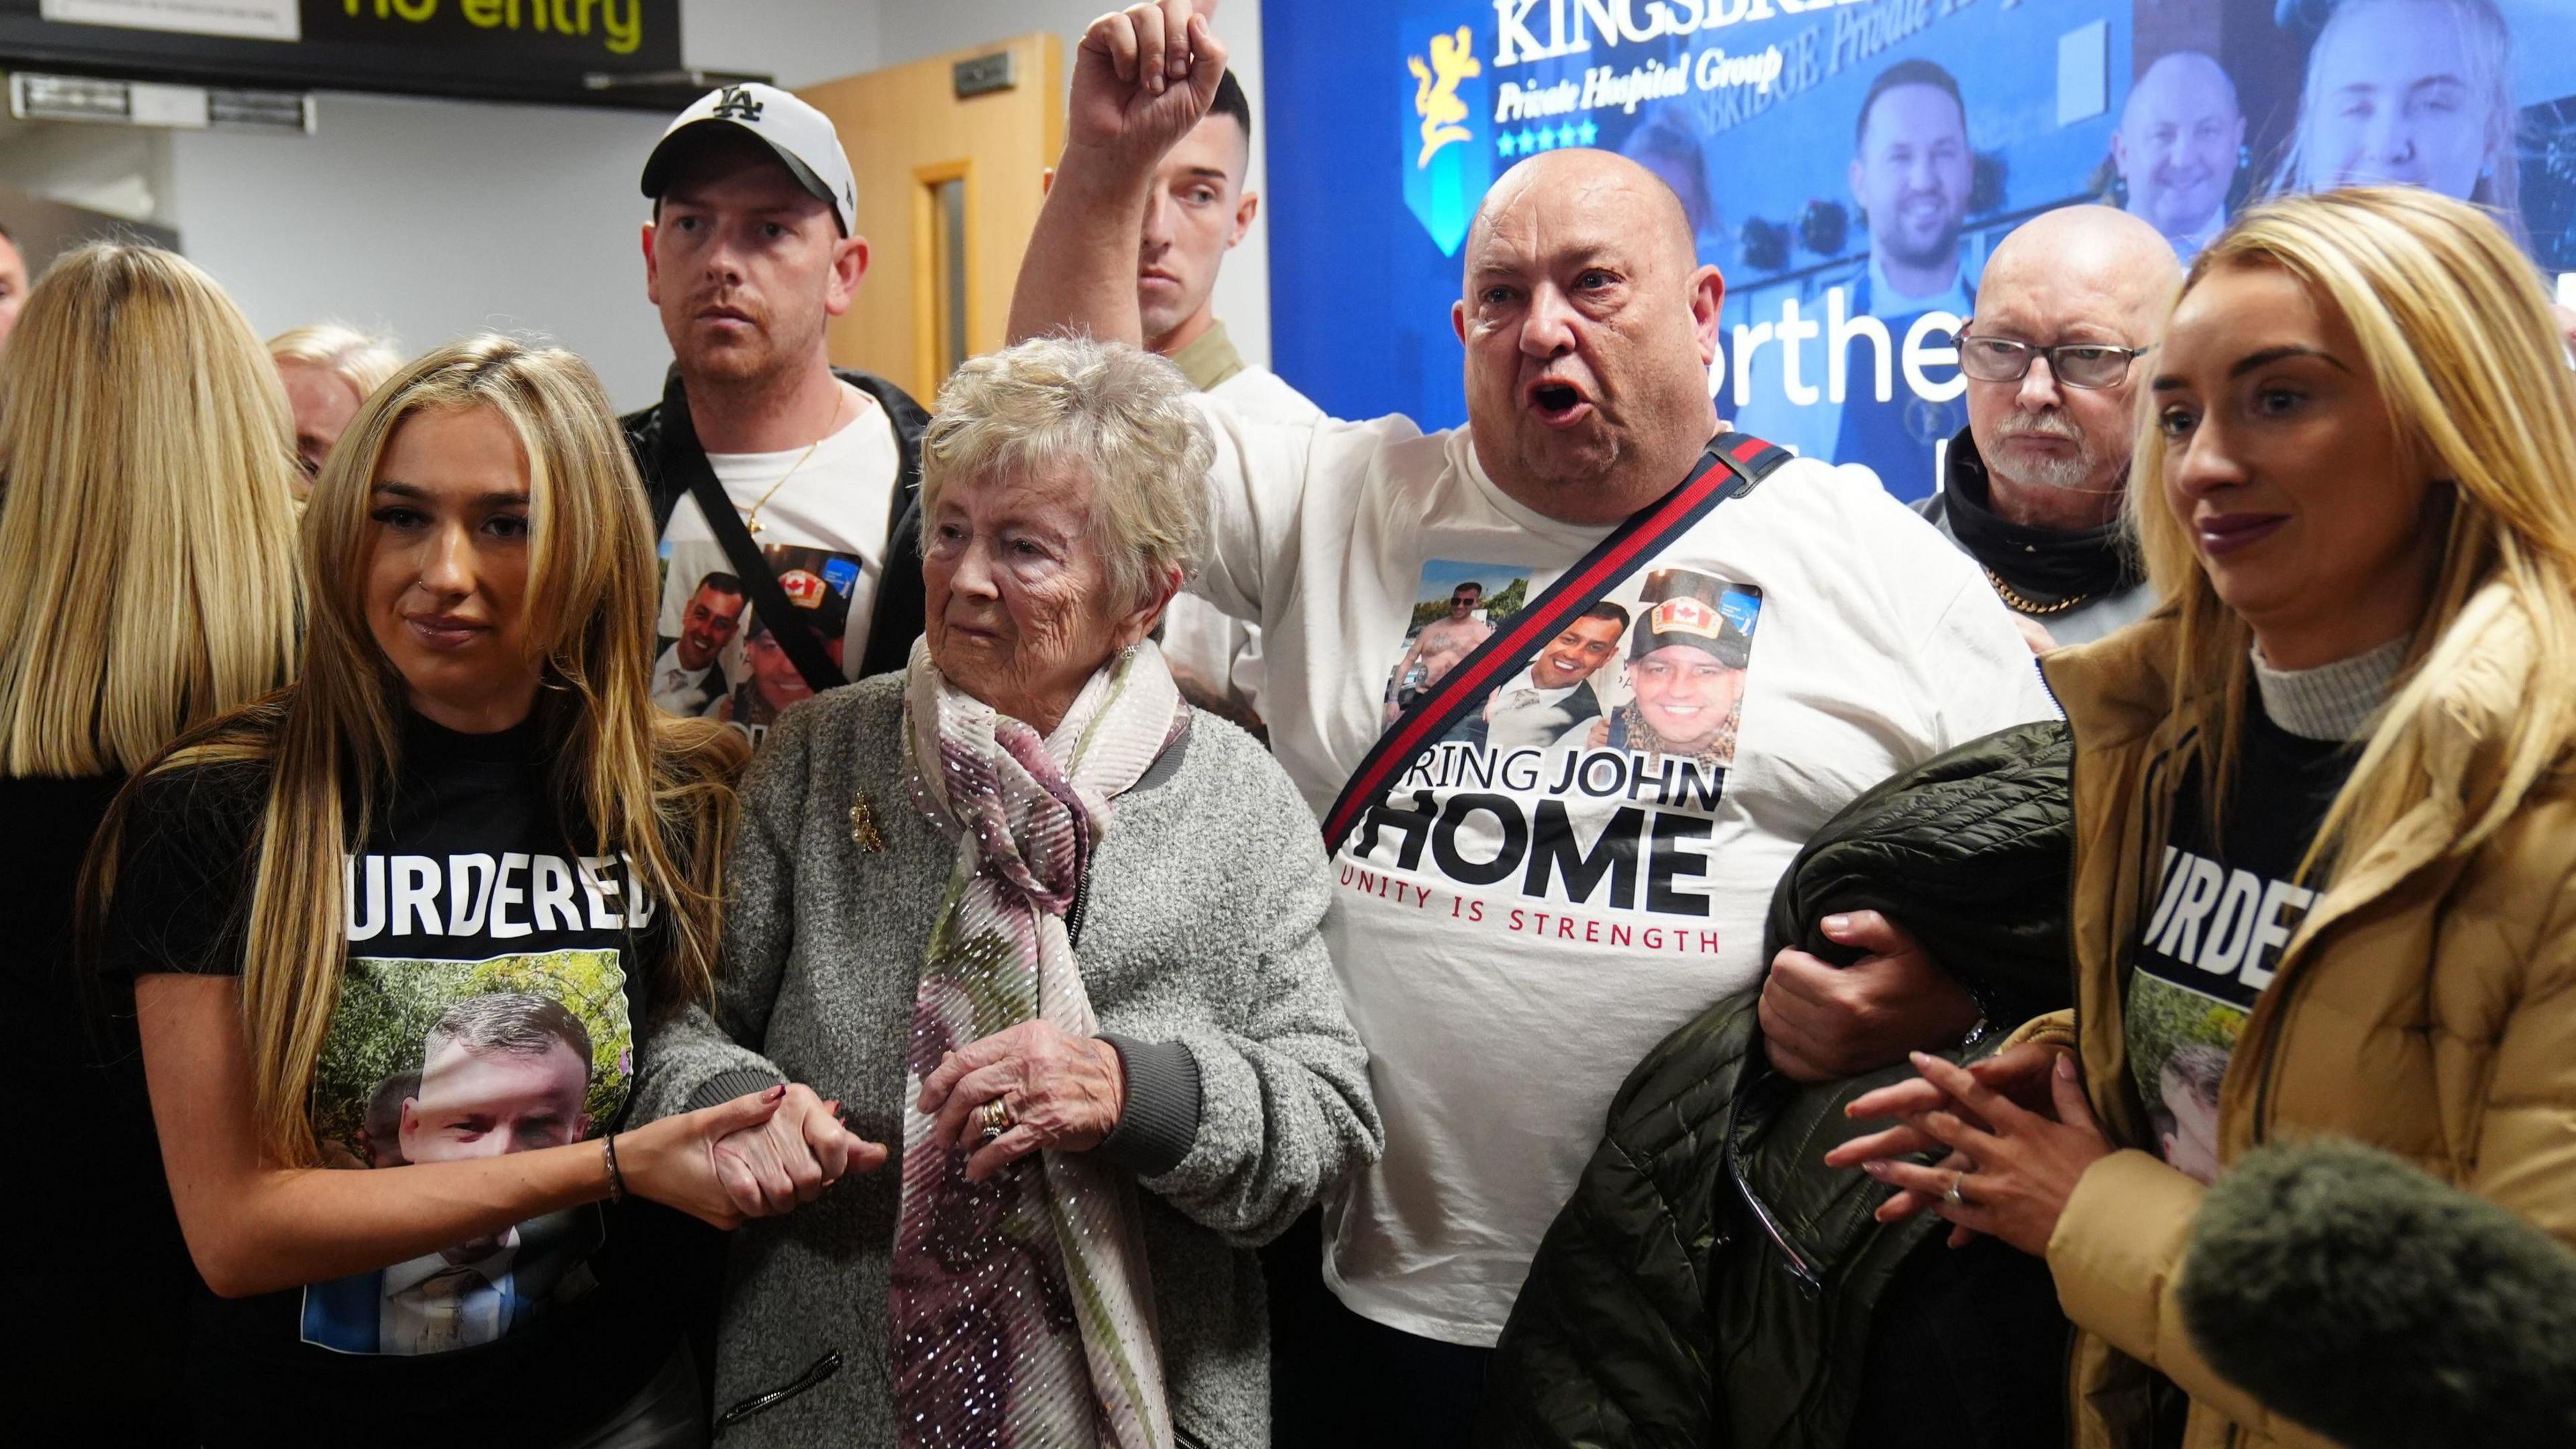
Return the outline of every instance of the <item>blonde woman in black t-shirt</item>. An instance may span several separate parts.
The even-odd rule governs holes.
[[[151,1094],[179,1219],[211,1296],[200,1303],[189,1380],[201,1431],[214,1443],[678,1445],[704,1442],[699,1400],[668,1304],[681,1295],[651,1212],[616,1204],[630,1193],[721,1226],[793,1205],[850,1166],[881,1161],[806,1090],[785,1087],[629,1130],[620,1123],[656,1031],[708,994],[741,742],[718,724],[665,717],[650,704],[654,554],[640,489],[596,378],[572,355],[488,337],[421,358],[366,401],[316,482],[302,532],[311,603],[300,684],[188,736],[124,794],[100,841],[101,969],[132,981]],[[766,1192],[766,1135],[786,1130],[822,1165],[821,1178]]]

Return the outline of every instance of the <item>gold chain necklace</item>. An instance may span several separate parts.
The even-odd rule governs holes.
[[[2080,605],[2090,598],[2090,593],[2077,594],[2050,604],[2039,603],[2018,592],[1990,567],[1983,567],[1984,573],[2001,599],[2017,611],[2029,616],[2042,617],[2063,613]]]
[[[831,424],[823,435],[817,438],[745,513],[746,532],[756,536],[764,531],[764,526],[759,518],[760,511],[815,453],[821,443],[839,430],[842,404],[846,399],[836,396],[835,412]]]

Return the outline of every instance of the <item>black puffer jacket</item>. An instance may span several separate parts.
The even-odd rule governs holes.
[[[1901,1262],[1941,1224],[1929,1214],[1889,1227],[1870,1216],[1889,1191],[1860,1173],[1824,1168],[1825,1151],[1876,1126],[1847,1122],[1841,1108],[1863,1092],[1911,1076],[1910,1066],[1808,1088],[1778,1075],[1766,1062],[1751,991],[1718,1003],[1658,1046],[1632,1072],[1611,1107],[1607,1135],[1542,1244],[1499,1346],[1481,1433],[1485,1443],[1514,1446],[1730,1446],[1734,1449],[1842,1449],[1875,1304]],[[1873,908],[1904,924],[1952,971],[1984,993],[2003,1028],[2071,1002],[2066,946],[2070,746],[2062,723],[2021,726],[1963,746],[1877,787],[1845,809],[1802,849],[1776,891],[1766,933],[1766,956],[1791,943],[1830,959],[1851,954],[1820,936],[1823,915]],[[2005,1040],[2000,1030],[1948,1056],[1963,1062],[1991,1054]]]
[[[853,680],[906,667],[913,642],[923,631],[925,606],[921,567],[919,506],[920,440],[930,415],[899,386],[871,374],[836,367],[834,376],[870,395],[885,410],[898,444],[901,466],[889,507],[887,545],[862,656],[847,673]],[[689,477],[707,466],[687,410],[685,388],[676,367],[670,369],[662,402],[619,420],[651,501],[657,538],[667,524],[679,499],[689,494]]]

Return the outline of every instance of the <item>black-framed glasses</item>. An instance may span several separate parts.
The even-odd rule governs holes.
[[[2046,355],[2053,378],[2066,386],[2088,389],[2116,387],[2127,375],[2132,360],[2153,350],[2153,345],[2135,348],[2099,343],[2063,343],[2045,347],[1998,337],[1970,335],[1958,339],[1961,370],[1972,379],[1988,382],[2014,382],[2024,378],[2035,355]]]

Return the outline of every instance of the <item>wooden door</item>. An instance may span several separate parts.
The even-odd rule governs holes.
[[[832,119],[854,167],[860,233],[870,241],[871,266],[853,308],[830,326],[829,343],[833,363],[877,373],[901,384],[927,407],[956,361],[1002,346],[1012,288],[1044,194],[1039,179],[1061,150],[1065,102],[1060,41],[1051,34],[1034,34],[804,88],[797,93]],[[961,99],[957,94],[957,63],[1007,53],[1011,86]]]

